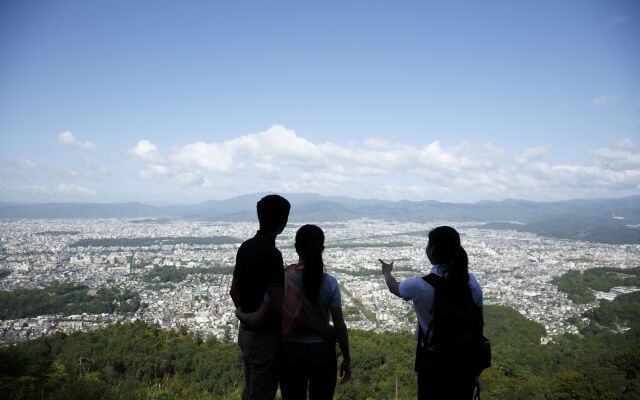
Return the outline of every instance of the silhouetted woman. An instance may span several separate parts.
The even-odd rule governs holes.
[[[399,283],[392,275],[393,262],[389,263],[380,260],[386,284],[390,292],[406,301],[412,300],[416,313],[418,322],[416,335],[418,342],[416,357],[416,370],[418,374],[418,399],[471,399],[475,388],[477,374],[452,363],[450,359],[434,356],[430,353],[433,336],[432,326],[435,289],[434,284],[439,287],[446,287],[454,301],[449,303],[469,304],[479,323],[480,337],[482,336],[482,291],[474,275],[468,272],[468,257],[460,242],[460,237],[456,230],[447,226],[440,226],[429,232],[426,253],[431,265],[429,274],[435,274],[429,279],[425,277],[410,277]]]
[[[308,394],[310,400],[332,400],[337,378],[337,361],[334,341],[317,332],[330,327],[330,317],[335,330],[335,335],[343,357],[340,369],[341,383],[348,381],[351,374],[348,335],[342,312],[340,288],[335,277],[324,272],[324,265],[322,255],[324,248],[324,233],[317,225],[304,225],[296,232],[295,247],[299,257],[299,263],[291,265],[286,269],[282,311],[284,350],[280,386],[283,400],[291,400],[306,399]],[[259,310],[250,314],[237,312],[238,318],[248,325],[259,325],[269,308],[265,302]]]

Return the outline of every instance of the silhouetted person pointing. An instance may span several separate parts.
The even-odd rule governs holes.
[[[380,260],[386,284],[390,292],[406,301],[412,301],[415,309],[418,322],[416,331],[417,341],[415,370],[418,376],[418,399],[471,400],[477,386],[477,377],[490,361],[490,349],[482,331],[483,326],[482,313],[482,291],[474,275],[468,272],[468,257],[461,244],[458,232],[449,226],[440,226],[430,231],[426,253],[431,265],[428,275],[421,277],[410,277],[399,283],[392,274],[393,262],[389,263]]]

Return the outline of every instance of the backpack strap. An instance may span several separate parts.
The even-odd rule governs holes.
[[[422,342],[426,344],[431,334],[434,317],[433,319],[436,293],[440,287],[444,284],[444,278],[434,273],[431,273],[427,275],[422,277],[423,280],[434,288],[434,301],[432,305],[432,309],[430,311],[432,318],[426,333],[423,337],[421,328],[419,322],[419,337]]]
[[[427,339],[432,331],[433,318],[428,327],[426,335],[424,333],[421,325],[418,320],[418,338],[416,348],[416,353],[414,369],[417,373],[418,367],[421,361],[422,353],[421,348],[423,344],[427,345]],[[438,275],[434,273],[427,274],[421,278],[427,283],[431,285],[436,291],[443,282],[443,278]],[[429,311],[433,314],[433,308]],[[435,298],[435,292],[434,294],[434,300]]]

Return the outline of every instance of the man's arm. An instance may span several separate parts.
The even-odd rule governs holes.
[[[303,312],[298,321],[298,322],[303,329],[311,330],[324,337],[331,342],[335,342],[335,332],[334,328],[330,326],[326,326],[307,317]],[[282,311],[282,307],[283,287],[279,286],[273,286],[273,287],[266,288],[270,303],[270,313],[281,315]],[[260,321],[264,321],[264,317]]]
[[[235,312],[237,318],[244,324],[250,328],[256,329],[260,327],[269,316],[271,313],[270,307],[268,302],[263,302],[259,309],[257,311],[250,313],[243,312],[237,308]]]
[[[384,262],[383,260],[379,259],[379,260],[382,265],[382,270],[385,280],[385,282],[390,292],[398,297],[401,297],[399,289],[399,283],[392,274],[393,262],[389,263]]]
[[[283,286],[274,286],[266,287],[266,291],[268,295],[270,303],[270,311],[275,314],[281,315],[282,311]]]
[[[235,307],[238,308],[240,307],[240,303],[239,290],[238,281],[236,277],[234,276],[232,280],[230,291],[229,293],[231,297]]]
[[[329,325],[325,325],[312,319],[307,317],[304,312],[299,316],[298,322],[301,328],[305,330],[310,330],[323,337],[330,343],[335,343],[336,339],[337,331],[333,326]]]

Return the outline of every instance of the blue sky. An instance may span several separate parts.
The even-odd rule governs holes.
[[[194,202],[260,191],[303,192],[394,199],[461,201],[513,198],[549,200],[583,197],[616,197],[640,193],[640,5],[637,1],[446,1],[253,2],[175,1],[4,1],[0,3],[0,201],[99,201]]]

